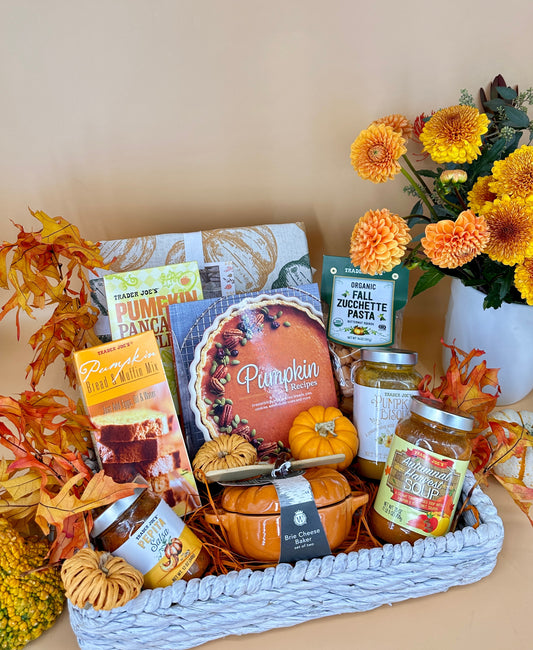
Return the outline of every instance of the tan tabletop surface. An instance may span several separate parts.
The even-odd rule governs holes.
[[[328,650],[338,645],[379,650],[446,650],[453,648],[483,649],[508,648],[519,650],[533,647],[531,637],[531,601],[533,578],[533,537],[531,524],[504,489],[494,482],[489,485],[487,492],[494,502],[504,523],[505,535],[503,547],[494,570],[488,577],[474,584],[452,588],[447,592],[405,601],[367,612],[341,615],[318,619],[295,626],[243,637],[229,637],[204,644],[205,650],[269,650],[273,648],[305,648],[309,650]],[[418,350],[420,357],[419,368],[424,372],[432,372],[434,364],[440,377],[440,342],[448,293],[447,282],[413,299],[407,307],[403,335],[403,346]],[[76,650],[78,646],[65,610],[53,627],[26,647],[30,650]],[[533,409],[533,392],[512,408]],[[14,376],[7,371],[0,380],[4,384]],[[21,344],[18,348],[19,355],[26,351]]]

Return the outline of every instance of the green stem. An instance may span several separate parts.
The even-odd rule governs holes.
[[[466,210],[468,206],[465,203],[457,188],[458,187],[454,187],[455,193],[460,203],[463,210]]]
[[[436,188],[436,190],[437,194],[442,201],[442,202],[446,204],[450,207],[454,209],[455,212],[459,208],[461,207],[445,198],[445,196],[440,192],[438,188]],[[464,202],[460,196],[458,195],[459,200],[460,200],[462,205],[464,206]],[[455,190],[456,192],[457,194],[457,190]]]
[[[438,217],[434,209],[429,200],[420,187],[409,173],[405,168],[401,166],[400,168],[402,173],[407,179],[411,185],[415,190],[420,198],[428,209],[434,220],[434,221],[438,221]]]
[[[405,153],[402,157],[407,164],[411,171],[417,179],[420,184],[421,185],[422,185],[428,194],[431,195],[431,191],[424,180],[422,176],[420,176],[418,172],[406,154]]]

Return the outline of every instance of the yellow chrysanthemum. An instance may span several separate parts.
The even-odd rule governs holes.
[[[478,214],[487,203],[492,203],[497,196],[490,189],[489,185],[493,180],[493,176],[484,176],[477,179],[468,195],[468,204],[470,209]]]
[[[391,114],[376,120],[371,124],[384,124],[391,127],[396,132],[406,139],[409,138],[413,131],[413,126],[409,120],[402,114]]]
[[[533,256],[533,204],[520,198],[513,199],[506,195],[500,199],[496,199],[491,203],[487,203],[482,211],[489,227],[490,237],[484,252],[492,259],[507,265],[521,264],[525,258]]]
[[[524,145],[516,150],[503,160],[495,162],[492,170],[493,180],[490,185],[490,190],[499,196],[506,194],[512,197],[519,197],[526,198],[533,194],[533,146]]]
[[[351,146],[351,162],[353,167],[363,179],[368,179],[375,183],[382,183],[393,177],[402,170],[397,160],[408,150],[404,147],[405,139],[390,126],[383,124],[372,124],[367,129],[362,131]]]
[[[514,277],[514,284],[519,291],[522,297],[526,301],[528,305],[533,305],[533,258],[526,258],[524,262],[515,268]]]
[[[480,113],[476,108],[462,105],[458,105],[442,109],[435,113],[425,125],[420,135],[420,140],[433,160],[438,163],[470,163],[479,156],[482,142],[481,137],[488,129],[489,120],[484,113]]]
[[[400,263],[406,249],[406,245],[412,240],[407,224],[402,218],[386,209],[374,211],[370,210],[361,217],[355,226],[350,241],[350,257],[354,266],[359,266],[363,273],[373,275],[390,271]]]
[[[425,231],[425,237],[420,240],[425,253],[432,263],[441,268],[457,268],[469,262],[475,257],[482,252],[488,240],[489,236],[487,225],[483,217],[477,217],[472,211],[468,210],[462,212],[455,221],[449,220],[443,220],[427,225]]]

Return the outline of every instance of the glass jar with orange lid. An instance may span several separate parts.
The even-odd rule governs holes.
[[[474,418],[465,412],[446,406],[435,400],[416,396],[411,399],[410,416],[398,423],[385,468],[374,503],[369,515],[371,529],[378,538],[388,543],[413,542],[423,537],[444,535],[448,532],[458,503],[471,454],[470,433],[474,425]]]
[[[165,587],[180,579],[187,580],[202,576],[209,564],[210,559],[201,542],[177,514],[161,498],[146,487],[146,483],[139,475],[134,481],[143,486],[135,489],[133,495],[120,499],[107,508],[95,519],[91,535],[97,547],[123,558],[144,574],[144,588]]]
[[[418,357],[417,352],[396,348],[361,348],[360,359],[352,368],[352,379],[354,387],[353,400],[353,419],[359,435],[359,448],[355,463],[356,472],[364,477],[377,480],[381,478],[396,425],[402,419],[409,414],[409,406],[411,397],[418,394],[417,388],[422,378],[415,367]]]

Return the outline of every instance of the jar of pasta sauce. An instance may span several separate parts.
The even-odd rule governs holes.
[[[414,351],[395,348],[361,348],[359,362],[352,366],[352,380],[354,385],[353,402],[353,419],[359,435],[359,448],[355,463],[356,472],[367,478],[380,480],[397,423],[409,414],[409,405],[412,396],[418,394],[417,388],[422,378],[415,368],[419,356]]]
[[[209,557],[201,542],[176,513],[161,499],[149,489],[145,487],[135,488],[133,495],[120,499],[104,510],[95,520],[91,536],[100,548],[123,558],[144,574],[144,588],[165,587],[180,579],[185,580],[202,576],[209,563]],[[134,480],[142,486],[146,483],[140,476]]]
[[[438,401],[416,396],[411,399],[410,416],[402,420],[397,426],[382,479],[372,508],[369,513],[370,525],[374,534],[385,542],[398,543],[405,541],[412,542],[423,537],[445,535],[448,531],[456,509],[471,454],[470,433],[474,424],[474,418],[465,412],[445,406]]]

